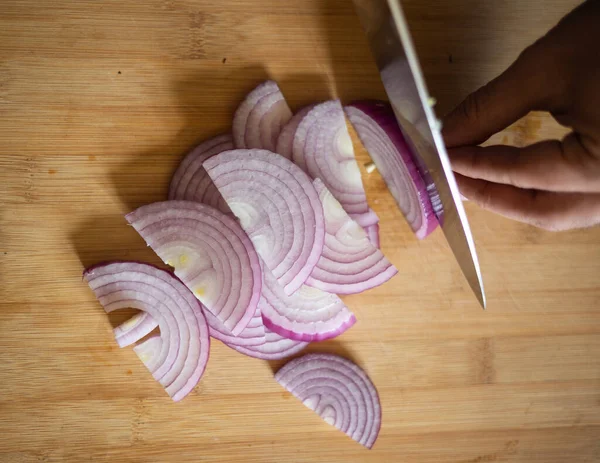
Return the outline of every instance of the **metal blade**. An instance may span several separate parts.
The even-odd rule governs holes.
[[[381,74],[383,83],[401,129],[424,165],[436,186],[441,204],[437,202],[437,197],[432,199],[440,224],[448,243],[454,254],[460,267],[481,305],[485,309],[486,302],[481,273],[472,235],[461,198],[440,131],[441,124],[435,116],[427,89],[399,0],[354,0],[359,15]]]

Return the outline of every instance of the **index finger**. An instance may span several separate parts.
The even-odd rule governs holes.
[[[454,147],[482,143],[493,134],[505,128],[532,110],[550,110],[554,96],[561,84],[560,73],[557,62],[552,56],[542,40],[525,50],[513,64],[502,74],[470,95],[445,117],[442,133],[447,147]]]

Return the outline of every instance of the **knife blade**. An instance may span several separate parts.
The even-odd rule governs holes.
[[[437,189],[437,195],[431,199],[445,237],[467,281],[481,305],[485,310],[486,302],[481,272],[473,237],[440,131],[441,125],[433,110],[433,101],[428,92],[405,18],[399,0],[354,0],[355,5],[377,64],[387,94],[401,129]]]

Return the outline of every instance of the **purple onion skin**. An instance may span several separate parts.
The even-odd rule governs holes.
[[[384,101],[376,100],[362,100],[350,103],[347,107],[358,109],[373,120],[387,135],[395,147],[410,174],[413,181],[418,191],[425,189],[425,193],[420,195],[420,199],[423,215],[427,221],[425,230],[417,234],[418,239],[422,239],[429,235],[439,224],[437,211],[442,212],[439,207],[434,208],[434,204],[439,205],[439,195],[422,159],[417,155],[404,130],[400,127],[390,104]]]
[[[350,103],[349,106],[353,106],[369,114],[373,112],[373,107],[377,106],[383,120],[388,118],[391,130],[397,130],[395,126],[400,129],[401,135],[403,139],[403,143],[407,145],[409,151],[412,159],[416,165],[421,176],[426,185],[430,199],[432,203],[432,207],[438,218],[443,215],[443,210],[439,201],[439,194],[434,182],[424,161],[418,152],[415,146],[407,132],[398,121],[391,105],[387,102],[380,100],[362,100]],[[390,130],[386,130],[389,135]]]

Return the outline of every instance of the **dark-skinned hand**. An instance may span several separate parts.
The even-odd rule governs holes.
[[[573,11],[543,37],[526,49],[504,73],[472,94],[445,118],[443,134],[462,195],[483,207],[499,214],[546,229],[556,231],[600,225],[600,0],[589,0]],[[476,146],[533,110],[548,111],[559,123],[573,130],[564,139],[544,141],[522,148],[501,145],[485,147]]]

